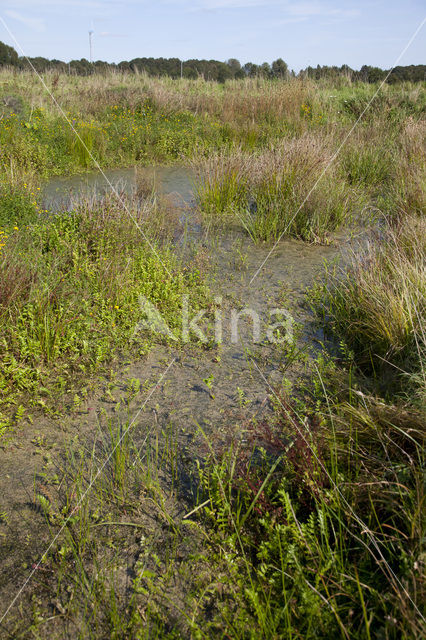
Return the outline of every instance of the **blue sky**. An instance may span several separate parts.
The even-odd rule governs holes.
[[[143,56],[162,57],[201,58],[225,60],[231,57],[258,63],[281,57],[296,71],[310,64],[348,64],[354,68],[369,64],[386,68],[391,67],[426,14],[426,2],[417,0],[388,0],[367,1],[308,0],[299,2],[293,0],[0,0],[0,15],[27,55],[67,60],[89,56],[88,31],[93,28],[94,58],[117,62]],[[426,64],[426,25],[401,60],[400,64]],[[0,21],[0,40],[17,47]]]

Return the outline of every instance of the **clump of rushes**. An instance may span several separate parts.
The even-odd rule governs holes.
[[[142,167],[138,167],[136,170],[136,196],[144,200],[148,199],[153,198],[156,192],[156,187],[157,187],[154,173]]]
[[[240,210],[247,206],[248,185],[247,181],[249,156],[244,154],[240,148],[231,153],[223,151],[194,160],[193,164],[196,173],[195,190],[196,199],[203,212],[205,219],[214,225],[222,223],[230,218],[234,210]]]
[[[362,185],[374,191],[384,186],[391,180],[393,167],[393,161],[391,149],[381,147],[374,144],[367,144],[363,141],[356,140],[346,145],[342,151],[342,164],[345,176],[351,185]]]
[[[209,221],[218,222],[228,218],[241,225],[255,241],[276,240],[281,234],[294,236],[309,241],[324,241],[328,233],[351,221],[356,205],[360,207],[361,195],[342,178],[337,179],[337,169],[331,162],[333,154],[330,140],[310,133],[297,138],[285,140],[273,148],[249,154],[240,149],[235,149],[228,152],[220,152],[207,158],[194,161],[198,174],[196,194],[201,209]]]
[[[409,118],[403,125],[398,141],[397,153],[392,181],[389,188],[387,196],[384,201],[385,209],[394,220],[398,221],[408,213],[419,216],[424,215],[426,210],[426,191],[425,187],[426,151],[423,142],[426,136],[426,123]]]
[[[0,376],[0,410],[9,406],[27,393],[31,403],[46,404],[51,396],[68,388],[70,381],[79,373],[86,376],[110,360],[116,350],[130,348],[142,354],[147,351],[155,338],[149,333],[135,332],[135,328],[144,318],[139,296],[146,298],[160,311],[171,330],[180,326],[180,308],[182,294],[191,293],[191,305],[204,307],[208,294],[199,272],[181,265],[168,246],[150,233],[150,204],[131,208],[132,215],[144,233],[150,235],[151,248],[141,232],[112,195],[100,202],[80,203],[72,213],[53,216],[32,225],[12,228],[0,252],[0,358],[2,365]]]
[[[425,192],[424,185],[426,154],[422,142],[426,134],[426,123],[410,117],[400,122],[388,122],[382,118],[377,117],[374,122],[357,128],[342,148],[339,161],[343,178],[352,185],[362,188],[380,210],[396,222],[407,213],[418,215],[425,214]]]
[[[316,307],[332,326],[333,330],[355,353],[357,362],[366,369],[403,371],[414,374],[422,374],[424,384],[424,364],[426,345],[424,329],[426,321],[426,270],[425,265],[426,243],[426,224],[424,218],[407,217],[395,228],[388,227],[376,241],[369,244],[362,252],[358,251],[348,271],[344,273],[330,272],[326,281],[317,292]]]

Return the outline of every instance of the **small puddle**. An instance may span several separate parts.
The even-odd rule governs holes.
[[[96,171],[65,177],[53,177],[44,186],[42,192],[42,199],[44,207],[51,210],[66,209],[78,198],[89,196],[96,196],[100,199],[114,187],[119,193],[123,192],[129,195],[135,194],[136,189],[138,172],[148,179],[153,179],[157,192],[164,195],[174,196],[177,204],[189,205],[193,203],[193,182],[194,174],[189,168],[181,166],[153,166],[149,167],[136,167],[113,169],[108,169],[102,172]]]

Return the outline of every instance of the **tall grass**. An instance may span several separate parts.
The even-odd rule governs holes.
[[[360,83],[354,84],[344,79],[315,82],[308,79],[295,79],[280,82],[259,78],[247,78],[243,80],[230,80],[223,84],[207,81],[200,77],[196,80],[173,80],[169,78],[153,78],[144,74],[134,75],[118,72],[80,77],[51,73],[42,74],[47,86],[65,110],[76,111],[89,116],[93,116],[114,104],[134,108],[147,97],[153,105],[170,113],[177,111],[189,111],[195,114],[208,114],[229,123],[237,122],[241,124],[288,120],[295,122],[304,118],[302,104],[311,106],[312,117],[323,114],[341,115],[351,120],[359,116],[376,91],[377,85]],[[424,87],[420,84],[405,83],[398,85],[386,85],[381,88],[380,95],[369,111],[368,117],[374,118],[378,115],[394,118],[400,116],[421,114],[424,103]],[[6,92],[12,87],[33,109],[42,108],[54,109],[51,99],[39,79],[32,72],[14,72],[10,70],[1,70]]]
[[[345,273],[332,273],[317,298],[317,305],[324,310],[334,330],[356,354],[357,360],[364,367],[379,371],[392,370],[396,373],[420,374],[425,385],[424,370],[426,350],[425,332],[426,312],[426,274],[425,267],[426,245],[426,228],[424,218],[407,217],[395,228],[386,228],[381,231],[382,237],[373,241],[363,250],[354,255],[351,268]]]
[[[248,151],[264,147],[284,137],[299,136],[309,131],[319,131],[335,134],[351,125],[372,98],[377,87],[344,83],[338,88],[326,83],[317,84],[307,80],[295,79],[288,82],[275,82],[259,79],[227,82],[223,85],[198,79],[178,81],[117,73],[76,78],[65,74],[43,74],[44,81],[85,143],[77,142],[68,124],[57,110],[49,94],[36,76],[27,72],[18,73],[2,70],[3,89],[0,94],[8,99],[12,96],[20,106],[16,113],[6,110],[0,122],[0,163],[7,167],[11,159],[26,172],[51,173],[65,173],[95,166],[87,150],[106,167],[157,160],[168,161],[193,156],[199,146],[213,150],[238,144]],[[425,100],[422,86],[384,86],[365,117],[370,136],[379,130],[389,134],[389,128],[398,126],[411,117],[416,124],[421,116]]]
[[[329,138],[310,133],[299,137],[286,140],[269,149],[249,154],[240,149],[212,154],[207,158],[193,160],[199,174],[197,192],[197,199],[202,212],[214,223],[229,219],[241,224],[255,241],[275,240],[282,234],[297,236],[309,241],[322,241],[330,233],[343,224],[349,224],[352,220],[356,205],[361,206],[361,195],[342,179],[338,179],[336,167],[332,165],[332,146]]]

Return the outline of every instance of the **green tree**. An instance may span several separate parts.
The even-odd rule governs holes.
[[[233,77],[241,77],[241,73],[242,69],[241,64],[238,59],[232,58],[231,58],[226,61],[226,63],[228,66]]]
[[[272,62],[271,70],[273,78],[281,78],[283,79],[288,77],[289,73],[288,66],[282,58],[278,58],[278,59]]]
[[[262,75],[264,77],[271,77],[271,67],[269,63],[267,62],[263,62],[259,69],[260,75]]]
[[[0,66],[9,65],[16,66],[18,63],[18,54],[14,48],[0,41]]]
[[[256,76],[258,74],[259,68],[256,64],[249,62],[244,65],[243,69],[245,74],[250,77]]]

